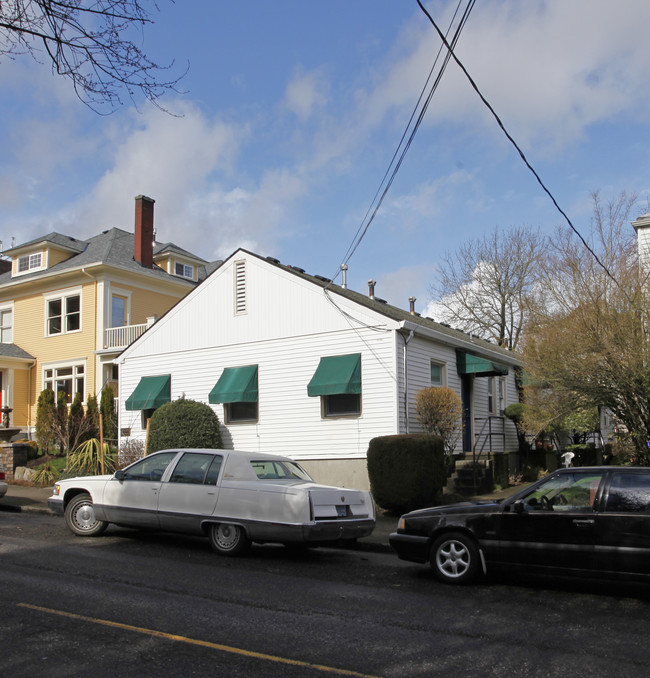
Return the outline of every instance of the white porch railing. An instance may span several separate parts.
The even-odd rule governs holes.
[[[142,335],[150,324],[144,323],[145,324],[128,325],[120,327],[106,328],[104,338],[104,349],[121,349],[125,348]]]

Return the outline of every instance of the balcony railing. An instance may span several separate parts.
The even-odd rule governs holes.
[[[143,334],[150,324],[144,323],[145,324],[129,325],[118,327],[106,328],[104,336],[104,349],[124,349]]]

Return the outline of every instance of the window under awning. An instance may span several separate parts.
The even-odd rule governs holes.
[[[308,386],[308,396],[319,396],[343,394],[361,394],[361,353],[337,356],[322,357],[316,370]]]
[[[486,359],[463,351],[457,351],[457,370],[460,375],[489,376],[503,376],[508,374],[509,370],[507,366]]]
[[[171,375],[154,376],[142,377],[136,388],[126,401],[125,406],[126,410],[140,410],[153,409],[157,408],[171,400]]]
[[[241,402],[258,402],[258,365],[248,366],[224,369],[219,379],[209,394],[209,404]]]

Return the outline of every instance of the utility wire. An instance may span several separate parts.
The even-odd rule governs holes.
[[[568,216],[559,205],[553,195],[543,182],[539,175],[532,166],[521,149],[513,138],[508,132],[501,120],[493,108],[481,92],[473,79],[456,55],[453,50],[454,45],[448,43],[447,39],[420,0],[417,0],[418,4],[433,26],[451,56],[462,71],[475,91],[478,95],[482,102],[488,109],[507,138],[515,148],[523,161],[535,178],[543,190],[549,197],[558,211],[564,218],[573,232],[577,235],[583,245],[605,272],[620,289],[623,289],[609,270],[573,224]]]
[[[449,44],[445,38],[444,45],[448,47],[444,60],[418,115],[417,113],[435,69],[442,52],[442,45],[439,50],[407,125],[379,187],[341,263],[341,267],[349,261],[365,236],[370,226],[377,214],[387,194],[423,120],[433,95],[437,89],[446,68],[453,53],[449,49]],[[458,40],[476,0],[470,0],[464,11],[459,24],[454,34],[451,44],[455,46]],[[447,31],[448,35],[460,10],[463,0],[459,1]],[[405,144],[404,141],[417,114],[417,119]],[[334,280],[340,273],[340,267],[331,279]]]

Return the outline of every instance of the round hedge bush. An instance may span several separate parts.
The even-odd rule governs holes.
[[[150,420],[146,454],[169,448],[199,448],[214,449],[223,448],[223,443],[220,426],[219,418],[208,404],[183,398],[167,403],[156,410]]]

